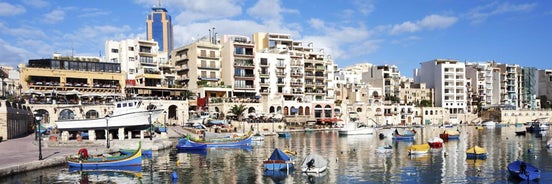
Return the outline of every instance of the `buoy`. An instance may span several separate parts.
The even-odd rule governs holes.
[[[174,170],[172,173],[172,179],[178,179],[178,175]]]

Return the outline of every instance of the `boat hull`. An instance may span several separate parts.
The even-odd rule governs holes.
[[[467,159],[478,159],[485,160],[487,158],[487,154],[486,153],[478,154],[471,153],[467,153],[466,156]]]
[[[140,146],[134,154],[128,155],[124,155],[113,157],[87,158],[89,159],[79,159],[75,157],[70,157],[67,159],[69,167],[74,167],[82,169],[94,169],[114,167],[129,166],[137,166],[142,164],[142,151]]]
[[[190,140],[188,140],[192,146],[200,146],[204,145],[208,148],[215,147],[235,147],[246,146],[251,145],[253,135],[249,135],[247,138],[241,139],[232,139],[216,141],[202,142],[198,142]]]
[[[374,129],[372,128],[360,128],[356,129],[340,129],[338,132],[339,135],[372,135],[374,133]]]
[[[294,164],[290,162],[282,160],[268,160],[263,163],[264,168],[267,170],[288,170],[294,167]]]
[[[109,124],[109,128],[130,127],[145,126],[145,127],[149,126],[149,111],[145,110],[141,110],[141,111],[125,113],[123,114],[110,116],[108,121],[104,118],[93,119],[77,120],[57,121],[56,125],[59,130],[80,130],[101,129],[105,129]],[[152,113],[151,117],[154,121],[164,111],[161,109],[156,109],[151,111]]]
[[[324,167],[317,168],[313,168],[303,167],[301,168],[302,172],[307,173],[321,173],[327,170],[327,166],[322,166]]]
[[[287,132],[279,132],[278,135],[278,137],[286,138],[290,138],[291,137],[291,133]]]
[[[431,148],[441,148],[443,146],[443,142],[431,142],[427,143],[429,144]]]
[[[509,173],[512,177],[524,180],[535,180],[540,178],[540,170],[532,165],[527,163],[525,163],[526,167],[525,171],[522,171],[521,166],[523,162],[518,160],[513,162],[508,165],[508,171]]]

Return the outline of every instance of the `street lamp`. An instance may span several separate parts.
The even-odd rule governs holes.
[[[149,129],[148,127],[149,131],[149,134],[150,136],[149,137],[151,142],[152,138],[152,122],[151,120],[152,112],[153,111],[149,110]]]
[[[39,155],[38,159],[41,160],[42,160],[41,141],[42,137],[41,133],[42,135],[40,128],[40,123],[42,119],[42,116],[38,116],[38,113],[35,113],[35,122],[38,132],[37,131],[38,135],[39,151]],[[36,133],[35,134],[36,136]]]
[[[109,135],[109,123],[108,125],[110,117],[111,116],[107,115],[105,116],[106,122],[106,148],[108,149],[110,148]]]
[[[166,121],[167,117],[165,116],[167,116],[167,112],[165,111],[163,112],[164,116],[164,124],[166,127]]]
[[[4,90],[5,92],[4,87],[5,89],[4,84],[4,79],[7,77],[2,73],[0,73],[1,83],[2,90],[2,94],[1,98],[3,99],[5,96],[5,94]]]

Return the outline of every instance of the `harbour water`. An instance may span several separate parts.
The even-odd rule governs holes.
[[[478,129],[472,126],[453,127],[461,132],[460,139],[447,141],[441,149],[432,149],[428,155],[413,157],[407,155],[406,147],[411,144],[427,143],[428,139],[438,136],[444,129],[437,127],[414,128],[417,132],[414,142],[392,141],[391,138],[379,139],[378,135],[339,136],[336,131],[293,132],[291,138],[265,137],[264,142],[256,142],[252,147],[208,149],[204,152],[186,153],[178,153],[175,148],[154,153],[152,158],[144,158],[142,168],[129,168],[123,171],[70,171],[67,166],[58,166],[1,178],[0,183],[518,183],[519,181],[510,179],[506,168],[508,163],[520,159],[541,168],[541,179],[536,183],[552,183],[552,150],[546,149],[546,142],[550,138],[549,133],[515,136],[516,126],[487,129]],[[274,148],[287,149],[298,152],[297,167],[309,152],[321,155],[329,160],[328,170],[322,174],[306,175],[297,170],[288,172],[265,172],[261,163],[270,156]],[[465,150],[475,145],[486,148],[488,153],[487,160],[466,160]],[[388,144],[393,145],[393,152],[385,154],[376,153],[376,147]],[[384,131],[393,131],[396,129],[384,129]]]

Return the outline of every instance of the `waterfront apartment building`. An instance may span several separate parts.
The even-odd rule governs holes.
[[[361,81],[376,87],[380,86],[384,89],[383,94],[384,98],[396,97],[400,98],[399,91],[401,81],[400,77],[400,73],[397,66],[393,65],[374,65],[363,72],[362,79]]]
[[[421,63],[421,68],[414,73],[414,78],[416,83],[426,83],[428,88],[434,88],[435,92],[435,106],[447,109],[449,114],[460,114],[466,112],[467,100],[466,87],[465,64],[456,60],[444,59],[437,59]],[[451,116],[451,122],[456,123],[454,119],[455,116]]]
[[[173,48],[173,29],[171,16],[167,13],[169,12],[159,4],[158,7],[153,7],[151,12],[146,18],[146,40],[151,41],[156,41],[159,45],[158,51],[162,57],[159,59],[163,59],[160,61],[163,62],[168,59],[167,57]]]
[[[482,106],[496,105],[500,104],[501,100],[501,92],[500,88],[501,84],[500,79],[500,70],[496,68],[494,62],[490,62],[486,63],[466,63],[466,77],[469,82],[466,83],[470,86],[465,86],[472,90],[468,90],[467,97],[473,101],[467,104],[474,104],[473,107]]]
[[[521,108],[523,99],[524,99],[521,87],[523,86],[521,67],[519,65],[505,64],[497,64],[496,67],[500,69],[501,95],[501,105],[509,105],[513,106],[517,108]]]
[[[522,97],[521,106],[522,109],[540,109],[540,103],[537,98],[538,96],[538,69],[533,67],[522,67],[521,70],[522,75],[521,94]]]
[[[169,97],[178,98],[183,90],[176,83],[176,76],[174,70],[174,65],[167,60],[161,59],[165,57],[159,54],[157,42],[137,39],[128,39],[119,41],[109,40],[105,43],[106,62],[120,64],[121,70],[124,74],[126,87],[124,92],[135,97],[150,97],[161,98]]]
[[[545,69],[543,70],[538,70],[538,92],[539,100],[543,96],[547,99],[548,103],[547,101],[548,104],[552,104],[552,69]],[[545,104],[540,104],[541,106]]]

